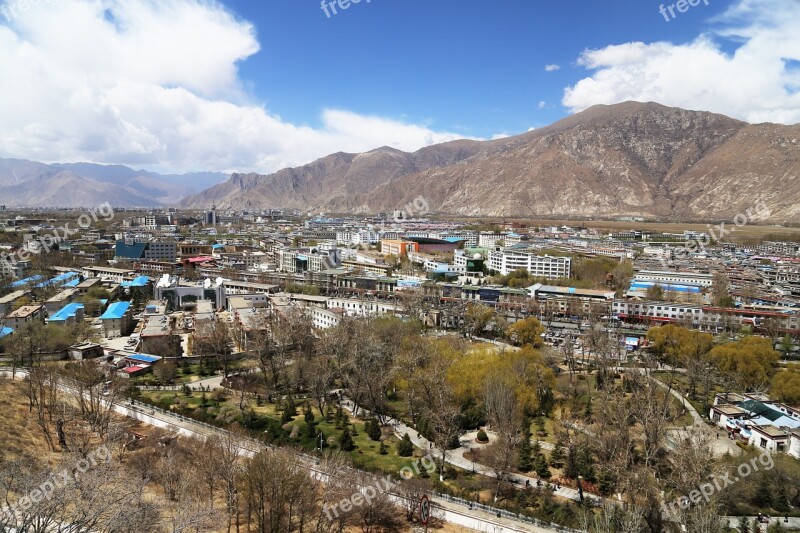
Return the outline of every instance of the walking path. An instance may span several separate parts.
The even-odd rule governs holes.
[[[433,517],[481,532],[504,533],[551,533],[555,531],[578,533],[565,528],[540,526],[521,520],[516,519],[507,512],[500,512],[500,515],[492,514],[495,510],[484,506],[469,506],[444,495],[432,495]],[[228,431],[144,404],[124,399],[113,406],[114,411],[121,415],[138,420],[146,424],[171,430],[179,434],[204,440],[213,435],[227,436]],[[255,440],[236,436],[241,455],[251,457],[270,446]],[[304,454],[298,453],[298,463],[308,470],[311,476],[323,476],[328,475],[314,467],[319,459]],[[0,369],[0,377],[11,378],[11,370]],[[24,379],[28,372],[24,370],[17,370],[16,379]],[[63,384],[59,387],[64,391],[76,392],[71,387]],[[396,500],[403,497],[393,493],[391,497]],[[363,486],[354,490],[362,490]]]
[[[468,434],[460,439],[461,447],[445,452],[445,461],[464,470],[478,473],[490,477],[497,477],[496,472],[490,467],[464,458],[464,454],[473,449],[481,447]],[[396,435],[401,438],[407,433],[413,444],[422,450],[428,451],[436,460],[442,457],[442,451],[412,428],[402,422],[389,417],[385,417],[386,424],[392,427]],[[508,474],[509,482],[522,486],[529,484],[535,487],[539,481],[545,486],[555,489],[553,494],[576,501],[580,501],[579,491],[568,487],[556,486],[544,480],[539,480],[537,477],[518,474]],[[342,399],[342,406],[353,413],[354,403],[348,399]],[[598,496],[584,492],[584,498],[600,503],[603,499]],[[362,407],[359,411],[368,414]]]

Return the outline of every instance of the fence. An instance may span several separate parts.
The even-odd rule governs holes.
[[[476,509],[491,514],[500,518],[504,518],[517,521],[536,526],[546,528],[563,533],[585,533],[581,531],[576,530],[534,518],[475,502],[470,501],[443,493],[434,493],[433,496],[449,502],[463,505],[472,509]]]

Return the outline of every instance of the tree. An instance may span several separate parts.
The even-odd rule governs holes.
[[[320,483],[309,477],[306,471],[289,452],[278,450],[269,450],[260,453],[247,462],[245,467],[242,471],[239,491],[246,505],[247,519],[258,533],[279,533],[308,530],[319,512],[317,497]]]
[[[414,447],[412,442],[408,434],[406,433],[399,442],[397,446],[397,451],[399,456],[404,457],[410,457],[413,453]]]
[[[543,341],[541,334],[545,332],[545,328],[537,318],[532,317],[518,321],[508,328],[508,332],[511,339],[518,345],[530,345],[536,348],[542,347]]]
[[[518,386],[517,376],[506,369],[498,368],[492,373],[488,375],[485,384],[485,408],[488,419],[498,437],[492,447],[490,462],[498,482],[495,494],[495,500],[498,496],[501,488],[511,471],[518,453],[517,449],[527,429],[521,428],[522,408],[518,401]]]
[[[782,402],[791,405],[800,405],[800,364],[795,363],[788,366],[785,370],[777,372],[773,378],[770,390],[771,395]]]
[[[664,288],[658,284],[654,284],[647,288],[646,293],[646,297],[648,300],[661,301],[665,300],[665,293]]]
[[[365,430],[370,439],[374,441],[379,441],[382,435],[381,427],[378,421],[374,419],[368,419],[365,425]]]
[[[356,446],[353,440],[351,432],[348,425],[346,426],[343,431],[340,437],[339,442],[339,446],[341,450],[348,452],[354,450]]]
[[[547,461],[543,453],[539,453],[536,458],[534,464],[534,468],[538,477],[545,479],[549,479],[551,477],[551,473],[549,469]]]
[[[227,378],[229,371],[229,362],[233,349],[232,345],[233,341],[230,329],[227,323],[215,316],[212,320],[197,324],[193,339],[193,352],[200,356],[200,367],[203,367],[208,357],[215,357],[223,371],[223,376]]]
[[[530,438],[528,437],[523,439],[520,445],[517,466],[518,469],[523,472],[528,472],[532,470],[534,466],[531,447]]]
[[[729,308],[734,307],[735,303],[730,293],[730,283],[728,278],[723,272],[715,272],[712,279],[711,295],[712,304],[717,307],[724,308]]]
[[[727,377],[729,381],[747,391],[758,389],[765,387],[774,373],[774,366],[779,359],[779,354],[774,350],[770,339],[750,336],[738,341],[717,346],[712,349],[709,355],[712,361],[721,373]]]

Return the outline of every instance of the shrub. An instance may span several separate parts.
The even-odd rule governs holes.
[[[484,430],[480,429],[477,434],[477,441],[482,443],[486,443],[490,441],[489,440],[488,436]]]

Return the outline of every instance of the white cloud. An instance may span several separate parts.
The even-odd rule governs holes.
[[[586,50],[577,62],[595,73],[565,90],[563,104],[575,113],[596,104],[612,104],[628,100],[655,101],[666,105],[719,112],[754,123],[769,121],[788,124],[800,122],[800,72],[786,61],[800,61],[800,39],[796,30],[800,25],[800,3],[781,0],[737,0],[723,15],[712,21],[714,31],[686,44],[636,42],[609,46],[598,50]],[[739,45],[733,54],[726,53],[720,43],[724,39]]]
[[[0,156],[20,157],[46,161],[85,161],[128,164],[173,171],[194,170],[255,170],[264,172],[304,163],[336,151],[366,151],[386,144],[406,151],[461,137],[454,133],[438,132],[424,126],[334,109],[323,109],[319,128],[290,124],[249,98],[238,75],[237,65],[260,50],[254,27],[212,0],[75,0],[71,1],[19,0],[10,7],[26,2],[27,8],[0,15]]]
[[[556,64],[549,64],[544,67],[544,71],[551,72],[560,70],[560,65]]]
[[[502,133],[497,133],[493,135],[492,134],[491,140],[497,140],[507,138],[511,136],[511,134],[504,132]]]
[[[543,108],[544,110],[547,105],[546,101],[539,101],[538,105],[538,109],[542,110]]]

